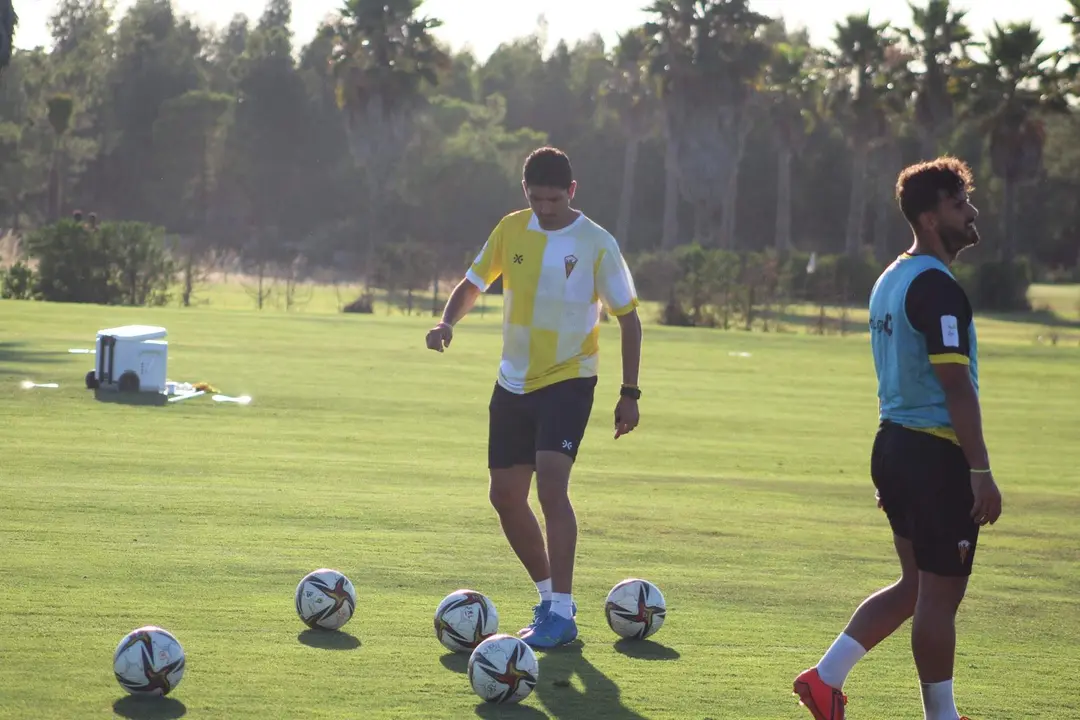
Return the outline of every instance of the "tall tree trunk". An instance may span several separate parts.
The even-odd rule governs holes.
[[[1003,215],[1003,229],[1002,240],[999,252],[1000,259],[1005,262],[1012,262],[1015,256],[1015,235],[1017,208],[1016,203],[1017,181],[1006,174],[1003,178],[1003,198],[1004,202]]]
[[[864,144],[855,148],[852,174],[849,213],[845,241],[845,249],[846,253],[853,256],[858,254],[863,243],[863,231],[865,223],[866,199],[866,182],[869,150]]]
[[[674,248],[678,243],[678,212],[679,198],[678,175],[678,159],[675,145],[671,140],[667,140],[665,156],[665,181],[663,223],[662,248],[666,250]]]
[[[729,174],[726,190],[722,198],[721,211],[721,221],[719,229],[718,246],[726,250],[735,250],[736,241],[738,186],[738,179],[739,175],[737,165]]]
[[[628,246],[630,225],[632,211],[637,159],[639,151],[640,141],[636,136],[626,141],[624,156],[624,162],[621,195],[616,228],[616,239],[624,249]]]
[[[875,216],[873,233],[875,258],[882,262],[889,254],[893,216],[895,185],[894,179],[901,163],[899,149],[894,142],[887,142],[878,150],[876,165],[874,169],[874,191],[873,204]]]
[[[793,152],[789,146],[783,145],[778,148],[778,181],[776,219],[775,247],[778,252],[785,252],[793,247],[792,234],[792,174]]]

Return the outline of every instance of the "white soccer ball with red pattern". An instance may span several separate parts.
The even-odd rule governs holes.
[[[178,640],[168,631],[156,626],[145,626],[133,630],[122,639],[114,652],[114,674],[119,684],[128,692],[134,695],[167,695],[180,683],[184,674],[186,661],[184,650]]]
[[[346,624],[354,614],[356,605],[356,593],[352,583],[346,576],[337,570],[323,568],[314,571],[305,576],[298,585],[295,592],[296,611],[303,622],[312,629],[337,630]]]
[[[444,647],[455,652],[471,652],[483,641],[497,633],[499,621],[497,611],[491,600],[481,593],[468,589],[460,589],[448,595],[439,603],[434,616],[434,629],[437,638]]]
[[[468,678],[475,693],[485,701],[496,704],[511,704],[518,703],[530,695],[537,683],[539,676],[539,665],[534,651],[522,639],[506,634],[497,634],[481,642],[471,654],[468,664]]]
[[[632,578],[616,584],[608,594],[605,605],[605,615],[610,628],[620,637],[628,639],[642,640],[656,633],[663,626],[666,616],[666,603],[663,595],[657,586],[647,580]]]

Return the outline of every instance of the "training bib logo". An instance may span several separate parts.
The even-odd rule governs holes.
[[[958,348],[960,345],[958,327],[958,322],[956,316],[947,315],[941,317],[942,344],[946,347],[953,347]]]

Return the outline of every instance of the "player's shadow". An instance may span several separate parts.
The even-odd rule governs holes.
[[[576,644],[545,653],[539,658],[540,680],[534,692],[553,718],[565,720],[579,720],[586,717],[608,720],[646,720],[643,716],[622,705],[620,687],[583,657],[581,645]],[[578,690],[569,683],[575,675],[584,687],[584,693]]]
[[[665,661],[678,660],[681,656],[679,652],[674,649],[650,640],[621,639],[614,644],[614,649],[625,656],[636,659],[655,661]]]
[[[443,654],[440,658],[441,664],[447,669],[456,673],[466,673],[468,668],[469,655],[464,653],[457,653],[452,652]]]
[[[297,637],[299,642],[313,648],[329,650],[354,650],[362,645],[361,640],[349,633],[338,630],[322,630],[308,629],[299,633]]]
[[[155,696],[140,696],[128,695],[114,702],[113,707],[115,714],[133,720],[174,720],[183,717],[186,713],[186,706],[180,701],[174,698]]]

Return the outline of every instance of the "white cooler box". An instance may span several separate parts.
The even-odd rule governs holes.
[[[168,334],[164,327],[141,325],[131,325],[101,330],[97,333],[96,346],[96,368],[86,376],[86,386],[91,389],[101,388],[126,392],[147,392],[164,393],[166,386],[167,355],[168,343],[163,338]]]

